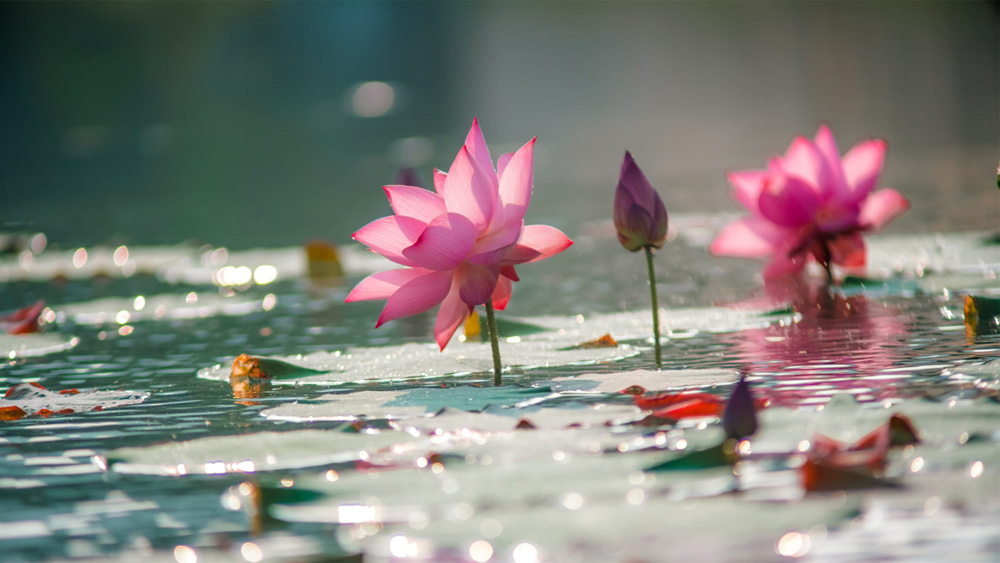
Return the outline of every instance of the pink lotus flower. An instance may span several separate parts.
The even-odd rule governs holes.
[[[714,254],[743,257],[771,257],[763,275],[769,279],[800,272],[811,255],[829,270],[831,263],[852,269],[866,265],[866,254],[862,233],[882,228],[910,207],[909,201],[894,189],[874,190],[883,165],[886,143],[880,139],[865,141],[853,147],[842,159],[831,131],[823,124],[812,142],[800,136],[793,141],[783,157],[772,157],[766,169],[730,173],[729,178],[737,199],[752,215],[729,225],[716,237],[709,250]]]
[[[504,309],[509,299],[513,281],[519,281],[514,265],[539,261],[561,252],[573,243],[560,230],[544,225],[524,226],[523,217],[531,199],[534,138],[514,153],[500,156],[496,171],[478,123],[475,119],[470,132],[447,174],[435,169],[433,192],[415,186],[393,185],[384,187],[395,215],[379,219],[358,230],[353,237],[377,253],[405,267],[376,273],[362,280],[349,294],[345,301],[387,300],[375,328],[388,321],[420,313],[440,304],[434,329],[436,340],[442,351],[454,333],[475,307],[491,300],[496,309]]]

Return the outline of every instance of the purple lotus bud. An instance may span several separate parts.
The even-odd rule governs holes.
[[[631,154],[626,151],[614,200],[614,222],[620,243],[628,250],[634,252],[644,247],[661,248],[666,238],[668,221],[667,211],[658,194],[635,162]]]
[[[740,380],[735,386],[725,406],[722,416],[722,426],[728,438],[741,440],[755,433],[757,429],[757,420],[755,410],[754,401],[744,375],[741,375]]]

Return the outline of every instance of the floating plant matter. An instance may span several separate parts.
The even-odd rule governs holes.
[[[51,391],[37,383],[22,383],[9,388],[0,400],[0,420],[19,420],[25,417],[38,416],[44,418],[59,414],[69,414],[93,411],[101,411],[105,409],[141,403],[149,397],[149,393],[134,391],[115,391],[66,389],[58,391]]]

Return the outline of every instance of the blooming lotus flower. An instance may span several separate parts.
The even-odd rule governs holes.
[[[666,238],[668,222],[667,212],[661,199],[644,174],[635,162],[631,154],[626,150],[615,195],[613,218],[619,241],[628,250],[634,252],[644,247],[661,248]]]
[[[769,279],[800,272],[811,255],[829,270],[832,263],[850,268],[863,267],[867,261],[862,232],[880,229],[909,208],[909,201],[894,189],[874,190],[883,165],[886,143],[879,139],[859,143],[841,158],[833,135],[827,126],[822,125],[812,142],[800,136],[793,141],[783,157],[772,157],[766,169],[730,173],[729,178],[737,199],[752,215],[726,226],[712,243],[710,250],[713,254],[743,257],[771,257],[763,274]]]
[[[416,314],[440,304],[434,328],[436,340],[442,351],[454,333],[475,307],[491,300],[495,309],[504,309],[509,300],[513,281],[518,281],[515,265],[539,261],[561,252],[573,243],[560,230],[544,225],[524,226],[523,217],[531,199],[534,138],[514,153],[500,156],[495,169],[477,120],[474,121],[465,142],[447,173],[435,170],[433,191],[406,185],[384,186],[395,215],[377,219],[352,235],[375,252],[405,267],[376,273],[362,280],[349,294],[345,301],[387,300],[375,327],[388,321]]]

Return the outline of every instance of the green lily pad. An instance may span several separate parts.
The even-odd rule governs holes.
[[[421,388],[413,389],[385,404],[386,407],[405,407],[418,406],[432,412],[448,407],[469,411],[477,411],[491,405],[502,406],[511,406],[529,399],[550,393],[550,389],[512,385],[493,387],[484,387],[465,385],[445,388]]]

